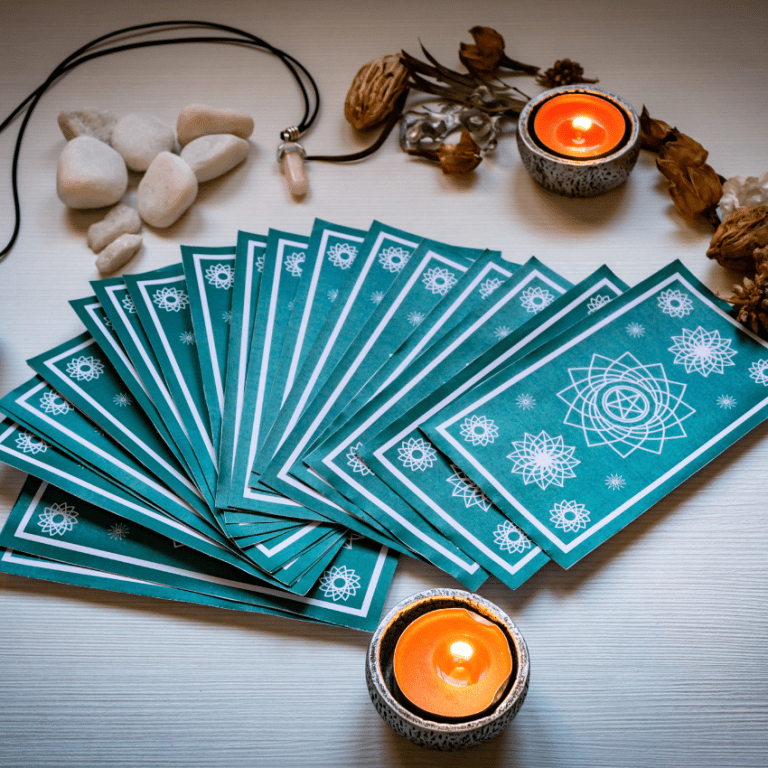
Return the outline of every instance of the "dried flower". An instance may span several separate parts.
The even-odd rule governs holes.
[[[741,285],[735,285],[731,296],[726,299],[738,310],[737,319],[756,334],[768,339],[768,246],[755,250],[758,270],[754,279],[745,276]]]
[[[768,205],[759,205],[739,209],[732,213],[720,224],[711,241],[707,256],[715,260],[723,267],[747,273],[754,273],[756,269],[756,257],[763,253],[755,253],[768,245]]]
[[[385,55],[363,66],[356,74],[346,98],[344,112],[349,123],[358,130],[368,129],[380,124],[392,113],[398,99],[407,87],[408,70],[399,56]]]
[[[768,204],[768,171],[759,177],[751,176],[746,178],[739,176],[729,178],[723,184],[723,192],[718,209],[720,216],[724,219],[734,211],[740,208],[764,204]]]
[[[673,164],[681,167],[703,165],[708,157],[708,151],[701,145],[689,136],[680,132],[672,128],[672,135],[663,145],[660,149],[656,167],[666,176],[666,174],[660,165],[660,161],[664,161],[665,165]]]
[[[437,152],[441,169],[445,174],[464,174],[472,171],[478,166],[482,159],[479,147],[472,138],[470,132],[464,128],[460,140],[457,145],[442,144]]]
[[[661,120],[651,118],[646,107],[644,105],[640,116],[641,134],[641,146],[651,151],[658,152],[668,140],[672,139],[672,133],[674,129],[665,122]]]
[[[552,88],[565,85],[584,83],[597,83],[598,79],[583,78],[584,70],[579,63],[566,59],[556,61],[552,67],[536,77],[536,82],[540,85],[546,88]]]
[[[441,143],[438,149],[419,148],[409,149],[408,154],[418,156],[438,162],[443,172],[452,175],[468,173],[472,171],[478,166],[482,159],[480,148],[473,140],[469,130],[463,129],[460,140],[456,145]]]
[[[688,166],[681,169],[679,173],[670,179],[670,194],[679,213],[686,218],[695,218],[702,216],[716,226],[720,223],[716,213],[716,207],[722,193],[722,187],[719,177],[711,166],[705,164],[700,166]]]
[[[539,68],[512,60],[505,53],[505,43],[503,37],[496,31],[489,27],[476,26],[469,30],[475,42],[474,44],[460,43],[459,59],[470,71],[478,75],[485,76],[492,75],[499,66],[523,72],[534,75],[538,73]]]

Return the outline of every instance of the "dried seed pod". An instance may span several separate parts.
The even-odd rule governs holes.
[[[399,97],[407,87],[408,70],[397,55],[385,55],[363,66],[356,74],[346,98],[344,110],[345,116],[349,123],[358,130],[365,130],[379,125],[391,114]]]
[[[462,132],[460,140],[456,145],[442,144],[437,152],[440,167],[445,174],[464,174],[472,171],[478,166],[482,159],[479,147],[473,139],[469,131],[465,129]]]
[[[689,166],[699,166],[704,164],[708,157],[708,151],[692,138],[672,128],[672,135],[659,150],[659,159],[668,161],[682,167]]]
[[[505,42],[502,36],[493,28],[480,26],[476,26],[469,30],[474,40],[474,44],[460,43],[459,59],[469,71],[481,76],[490,76],[500,67],[534,75],[540,71],[538,67],[510,59],[505,52]]]
[[[712,167],[706,164],[699,166],[690,166],[684,167],[679,175],[670,180],[670,194],[679,213],[686,218],[695,218],[702,216],[716,226],[719,222],[716,213],[716,208],[722,193],[722,187],[719,177]]]
[[[761,249],[768,245],[768,205],[759,205],[736,210],[720,224],[711,241],[707,256],[726,268],[748,273],[754,273],[756,269],[756,258],[764,255]]]
[[[641,147],[657,153],[664,145],[668,141],[672,138],[674,129],[665,122],[661,120],[651,118],[646,107],[644,105],[640,116],[641,136]]]
[[[754,279],[745,276],[741,285],[734,285],[733,294],[726,299],[738,310],[737,319],[756,334],[764,338],[768,337],[768,274],[758,273]],[[768,248],[758,249],[763,250],[768,257]]]

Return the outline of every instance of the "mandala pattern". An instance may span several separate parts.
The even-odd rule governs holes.
[[[661,292],[657,299],[658,306],[663,313],[673,317],[680,318],[686,316],[692,312],[693,308],[693,304],[690,296],[679,290],[673,289],[669,289]]]
[[[230,324],[232,319],[232,312],[231,310],[227,310],[221,313],[221,319],[225,324]]]
[[[332,289],[327,292],[327,296],[328,300],[332,303],[335,302],[338,297],[338,293],[339,293],[337,289]]]
[[[364,536],[360,534],[353,531],[349,531],[347,539],[343,547],[344,549],[353,550],[353,542],[359,540],[363,540]]]
[[[730,410],[736,406],[737,400],[733,396],[729,395],[722,395],[717,398],[717,405],[722,409]]]
[[[550,511],[550,520],[555,524],[555,528],[561,529],[565,532],[576,532],[583,528],[590,522],[589,511],[586,509],[584,504],[580,504],[575,501],[567,501],[563,500],[560,504],[556,503]]]
[[[320,588],[324,595],[330,598],[335,602],[341,600],[346,601],[349,597],[354,595],[360,586],[360,579],[355,573],[354,569],[349,569],[345,566],[334,566],[324,573],[320,580]]]
[[[130,314],[135,314],[137,311],[134,303],[131,297],[127,295],[122,300],[122,305],[126,311]]]
[[[532,410],[536,405],[536,399],[531,395],[527,393],[522,393],[516,397],[516,404],[519,409],[524,410]]]
[[[504,326],[497,326],[494,331],[494,337],[500,340],[505,338],[510,335],[511,331],[510,327]]]
[[[54,416],[65,415],[72,409],[70,403],[63,398],[58,393],[51,391],[47,391],[40,397],[40,408],[43,412],[48,413]]]
[[[422,277],[422,281],[428,291],[437,295],[445,296],[452,287],[456,285],[457,279],[455,275],[447,269],[439,267],[436,267],[426,270]]]
[[[357,452],[359,451],[363,442],[359,442],[355,445],[350,447],[350,448],[346,455],[347,459],[347,463],[352,469],[354,473],[358,473],[364,476],[372,474],[371,470],[369,469],[359,457]]]
[[[731,360],[738,352],[729,348],[732,340],[721,338],[718,331],[706,331],[700,326],[694,331],[683,329],[682,336],[673,336],[672,340],[675,344],[667,350],[675,353],[674,364],[685,365],[686,373],[697,372],[706,377],[713,372],[723,374],[724,367],[735,365]]]
[[[538,287],[532,287],[521,293],[521,305],[529,313],[536,314],[546,307],[554,301],[554,295],[547,290],[537,286]]]
[[[67,375],[71,378],[81,381],[89,381],[97,379],[104,372],[104,364],[92,356],[80,356],[69,361],[66,368]]]
[[[209,284],[219,289],[231,289],[234,283],[234,270],[232,265],[220,263],[208,268],[205,273],[205,278]]]
[[[587,445],[591,447],[606,445],[625,458],[638,449],[660,455],[666,441],[687,436],[681,422],[696,412],[683,401],[686,385],[669,381],[661,364],[644,365],[629,353],[625,353],[615,360],[595,353],[588,367],[569,369],[572,385],[558,393],[559,398],[570,406],[563,423],[582,429]]]
[[[587,305],[588,313],[590,315],[598,310],[610,302],[612,297],[608,295],[597,294],[591,298]]]
[[[605,483],[607,487],[611,490],[619,490],[623,488],[626,484],[626,480],[620,475],[616,474],[611,474],[606,477]]]
[[[115,523],[108,529],[107,534],[109,538],[115,541],[124,541],[128,537],[129,531],[129,527],[123,523]]]
[[[36,454],[46,452],[48,445],[44,441],[35,435],[27,432],[21,432],[16,438],[16,446],[22,453],[35,455]]]
[[[354,262],[358,251],[356,247],[348,243],[337,243],[329,248],[327,252],[329,261],[332,265],[344,270],[349,269]]]
[[[78,513],[73,506],[62,503],[55,503],[50,506],[45,508],[40,514],[38,524],[41,528],[43,532],[53,536],[57,535],[62,536],[66,533],[72,530],[77,522]]]
[[[632,338],[642,338],[645,334],[645,328],[642,324],[635,322],[630,322],[626,327],[626,333]]]
[[[482,299],[486,298],[496,291],[502,284],[502,279],[495,277],[493,278],[489,278],[480,285],[479,291]]]
[[[264,254],[260,254],[262,255],[257,256],[255,264],[256,268],[258,272],[262,273],[264,268],[265,262],[265,258]]]
[[[575,447],[565,446],[562,436],[551,437],[543,430],[536,436],[525,432],[523,441],[512,442],[514,451],[506,456],[513,462],[512,472],[523,476],[523,480],[526,485],[535,483],[544,490],[551,484],[562,487],[566,479],[576,477],[573,468],[581,462],[573,458]]]
[[[189,298],[186,292],[175,287],[171,286],[166,286],[154,292],[152,299],[153,303],[157,305],[159,309],[170,312],[178,312],[189,305]]]
[[[413,311],[408,314],[407,319],[408,323],[415,327],[419,325],[423,321],[425,317],[424,313],[416,311]]]
[[[384,297],[384,293],[380,291],[375,291],[370,294],[370,299],[372,303],[376,305],[380,304]]]
[[[426,441],[421,438],[410,438],[404,441],[398,449],[398,457],[404,467],[416,471],[423,471],[430,467],[432,467],[437,457],[435,449]]]
[[[303,269],[301,265],[306,261],[306,254],[303,252],[291,252],[285,259],[284,264],[287,271],[294,277],[300,277],[302,273]]]
[[[758,384],[765,386],[768,386],[768,359],[762,359],[764,360],[755,361],[750,367],[749,372],[750,378],[754,380]]]
[[[462,499],[466,508],[470,508],[476,505],[485,511],[491,508],[491,502],[477,485],[469,479],[470,478],[456,466],[451,464],[453,474],[447,478],[447,482],[453,486],[452,497],[458,497]]]
[[[465,419],[460,429],[460,433],[464,440],[475,446],[484,446],[493,443],[498,435],[499,430],[494,421],[483,416],[474,415]]]
[[[531,548],[532,544],[530,540],[519,528],[509,521],[505,521],[498,525],[494,533],[494,542],[498,545],[500,550],[512,553],[521,553]]]
[[[393,273],[398,273],[402,270],[409,260],[411,255],[408,251],[396,246],[391,246],[382,250],[378,256],[378,260],[382,267],[386,270]]]
[[[126,407],[132,404],[133,400],[128,394],[124,393],[117,393],[112,399],[113,403],[118,407]]]

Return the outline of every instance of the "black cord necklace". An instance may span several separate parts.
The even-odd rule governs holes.
[[[47,89],[66,73],[85,62],[111,54],[139,48],[188,43],[207,43],[234,44],[266,50],[279,58],[288,69],[300,88],[304,104],[304,112],[300,122],[283,130],[279,135],[283,143],[279,152],[294,152],[304,156],[303,148],[297,142],[298,138],[308,131],[316,119],[320,108],[320,95],[315,81],[306,68],[292,56],[251,33],[227,25],[190,19],[148,23],[126,27],[101,36],[79,48],[57,65],[45,81],[21,102],[0,125],[0,134],[20,114],[26,110],[16,139],[12,161],[11,176],[15,215],[14,229],[10,240],[0,253],[0,261],[9,253],[16,241],[20,230],[21,216],[18,187],[18,164],[21,145],[26,128],[34,109]],[[140,36],[157,32],[189,27],[220,31],[234,36],[191,36],[129,42],[98,48],[106,43],[122,36]]]

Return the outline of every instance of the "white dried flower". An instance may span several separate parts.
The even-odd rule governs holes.
[[[751,176],[745,178],[740,176],[731,177],[723,185],[723,193],[718,206],[719,215],[723,220],[734,211],[746,207],[768,204],[768,170],[759,177]]]

